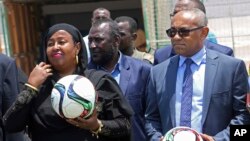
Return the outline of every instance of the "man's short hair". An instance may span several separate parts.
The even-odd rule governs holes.
[[[118,17],[114,20],[118,23],[123,22],[128,22],[130,28],[130,32],[133,33],[135,33],[137,30],[137,25],[136,21],[132,18],[127,16],[121,16],[119,17]]]
[[[117,23],[111,19],[99,19],[95,21],[94,22],[92,25],[92,27],[97,27],[104,23],[107,23],[109,25],[110,33],[110,34],[113,38],[115,36],[119,36],[120,38],[119,28]]]

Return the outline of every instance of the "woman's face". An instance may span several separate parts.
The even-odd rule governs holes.
[[[79,42],[77,43],[74,42],[72,36],[67,31],[63,30],[59,30],[53,34],[49,39],[47,43],[47,49],[46,51],[48,59],[53,68],[54,69],[60,73],[72,73],[75,69],[77,64],[76,61],[76,55],[78,55],[80,48],[80,44]]]

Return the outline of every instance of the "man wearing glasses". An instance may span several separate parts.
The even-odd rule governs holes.
[[[171,20],[171,26],[167,31],[167,35],[171,38],[171,42],[174,50],[178,55],[174,56],[151,69],[146,95],[146,107],[145,118],[146,122],[145,127],[148,136],[151,141],[158,141],[163,139],[164,134],[174,127],[185,126],[193,129],[200,133],[204,141],[229,141],[229,125],[245,124],[249,124],[250,116],[246,109],[246,94],[248,91],[247,73],[244,61],[219,53],[204,47],[204,42],[209,31],[207,24],[207,19],[205,15],[201,10],[195,8],[190,10],[183,10],[175,14]]]
[[[204,12],[206,15],[206,10],[203,3],[198,0],[178,0],[175,6],[173,13],[170,14],[170,18],[171,18],[177,13],[182,10],[188,9],[197,8]],[[176,55],[176,53],[170,44],[170,47],[169,45],[167,46],[156,50],[156,51],[154,55],[154,65],[158,64],[162,62],[175,55]],[[228,47],[211,42],[209,39],[206,39],[204,43],[207,49],[208,48],[219,52],[230,56],[234,56],[233,54],[233,50],[229,47]]]

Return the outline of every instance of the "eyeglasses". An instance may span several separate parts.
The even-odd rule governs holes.
[[[205,26],[201,26],[196,28],[191,29],[179,28],[181,29],[171,28],[166,30],[167,35],[171,38],[172,38],[178,33],[179,36],[183,38],[184,37],[190,36],[189,35],[189,33],[196,30],[203,28]]]

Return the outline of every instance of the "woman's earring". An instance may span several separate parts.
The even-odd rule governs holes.
[[[78,55],[76,55],[76,63],[77,65],[79,60],[78,59]]]

